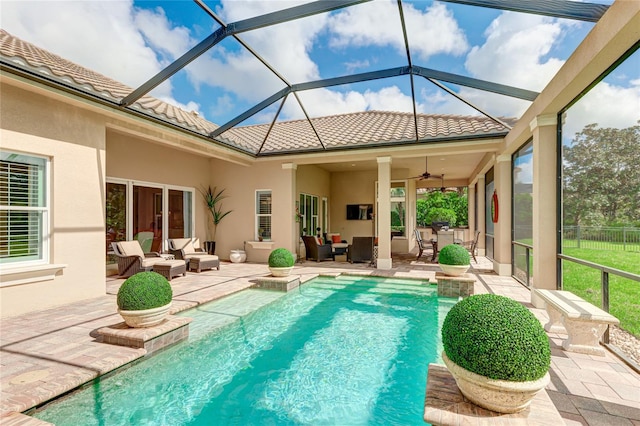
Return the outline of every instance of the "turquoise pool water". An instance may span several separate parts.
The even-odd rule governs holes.
[[[33,416],[60,426],[74,425],[424,425],[422,418],[428,363],[439,361],[441,350],[439,329],[448,311],[457,299],[437,298],[436,288],[413,280],[381,279],[341,276],[337,278],[320,277],[285,295],[265,290],[247,290],[182,314],[193,318],[189,339],[123,371],[96,382],[90,386],[39,411]]]

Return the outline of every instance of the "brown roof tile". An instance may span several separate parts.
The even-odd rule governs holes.
[[[307,120],[295,120],[276,123],[269,133],[270,124],[243,126],[229,129],[217,138],[221,142],[254,154],[271,154],[281,152],[318,150],[323,149],[335,149],[387,144],[409,143],[415,141],[415,125],[412,113],[367,111],[322,117],[312,118],[313,128]],[[0,29],[0,55],[4,60],[21,68],[28,68],[31,72],[117,104],[132,91],[130,87],[37,47]],[[490,136],[506,132],[506,127],[486,117],[481,116],[431,115],[419,114],[417,120],[419,139],[452,138],[467,136]],[[207,135],[219,127],[195,113],[189,112],[150,96],[144,96],[133,104],[130,108],[203,135]]]

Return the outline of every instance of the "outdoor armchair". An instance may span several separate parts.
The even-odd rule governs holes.
[[[117,259],[118,269],[118,274],[124,277],[128,277],[139,272],[148,271],[152,270],[154,264],[165,260],[156,252],[144,253],[139,240],[128,241],[112,242],[112,248]]]
[[[369,262],[373,261],[374,251],[374,237],[353,237],[353,241],[348,250],[348,259],[351,263],[358,262]]]
[[[418,246],[419,250],[419,252],[416,258],[417,261],[427,249],[429,244],[435,252],[436,239],[434,238],[428,241],[423,240],[419,230],[418,229],[414,229],[414,233],[416,237],[416,242]]]
[[[468,249],[475,262],[478,263],[476,257],[477,246],[480,233],[480,231],[475,231],[475,235],[473,239],[468,241],[464,241],[462,244],[464,247]]]
[[[319,245],[316,237],[312,236],[303,236],[302,238],[305,245],[306,255],[306,260],[316,260],[318,263],[322,260],[334,260],[331,244],[330,243]]]
[[[332,251],[334,255],[337,254],[344,254],[348,247],[348,243],[347,240],[341,238],[340,233],[325,233],[324,235],[325,243],[331,244]]]
[[[173,239],[168,239],[168,247],[169,253],[173,254],[176,259],[189,260],[190,257],[209,255],[204,249],[200,247],[198,238],[175,238]]]

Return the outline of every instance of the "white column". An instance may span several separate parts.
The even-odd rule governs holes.
[[[556,239],[557,223],[557,117],[556,113],[536,117],[530,124],[530,128],[533,134],[533,287],[544,289],[557,289],[557,243]],[[537,307],[542,307],[544,302],[532,299],[532,303]]]
[[[477,221],[478,225],[478,229],[480,232],[478,243],[478,254],[483,257],[486,253],[485,231],[486,233],[485,212],[485,176],[483,175],[478,178],[477,185],[477,193],[478,207],[477,205],[478,219]]]
[[[475,232],[475,184],[473,184],[468,186],[468,194],[467,192],[468,200],[468,213],[469,239],[473,239]]]
[[[495,184],[495,188],[498,199],[498,221],[494,227],[494,256],[493,265],[494,269],[498,275],[510,276],[512,263],[511,258],[511,191],[512,184],[511,163],[511,155],[499,155],[496,159],[496,163],[494,167]]]
[[[378,227],[378,246],[377,269],[392,269],[391,248],[391,211],[390,200],[391,178],[391,157],[377,157],[378,169],[378,209],[377,213]]]
[[[296,185],[297,169],[297,165],[293,163],[282,163],[282,169],[289,172],[290,174],[287,178],[287,190],[291,193],[287,198],[288,202],[284,212],[288,215],[287,228],[290,231],[283,237],[283,241],[291,242],[289,243],[286,248],[298,256],[299,246],[298,225],[295,220],[295,204],[297,197]]]

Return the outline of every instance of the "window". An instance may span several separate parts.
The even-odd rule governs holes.
[[[2,151],[0,151],[0,264],[15,264],[24,262],[39,263],[48,263],[48,247],[49,211],[47,179],[49,161],[44,158]]]
[[[512,229],[513,240],[532,246],[533,238],[532,228],[533,220],[533,142],[529,141],[512,155],[512,210],[513,214]],[[532,276],[532,271],[530,257],[532,253],[527,253],[527,248],[517,245],[512,246],[512,255],[513,276],[526,285],[530,284]]]
[[[406,237],[406,228],[407,214],[406,207],[407,181],[404,180],[390,181],[390,211],[391,237]],[[376,203],[379,203],[378,194],[378,181],[375,182]],[[375,221],[375,235],[379,234],[377,218]],[[379,210],[379,206],[378,204],[377,210]]]
[[[492,220],[492,200],[495,187],[494,178],[494,170],[492,167],[485,176],[485,243],[486,257],[493,259],[494,251],[494,224]]]
[[[394,237],[405,236],[406,228],[405,226],[406,222],[406,185],[405,181],[396,181],[391,182],[390,199],[391,204],[390,208],[391,212],[391,232]]]
[[[258,190],[256,193],[256,239],[261,240],[259,239],[271,240],[271,228],[272,198],[270,190]]]
[[[142,247],[145,252],[163,252],[166,238],[185,238],[193,236],[194,222],[194,190],[190,188],[184,188],[160,184],[123,180],[115,178],[108,178],[106,189],[106,241],[107,263],[112,263],[116,260],[110,255],[111,242],[135,239],[140,241]]]
[[[300,206],[299,211],[301,215],[300,230],[300,235],[316,235],[318,226],[319,228],[318,205],[318,197],[316,196],[300,193]]]

